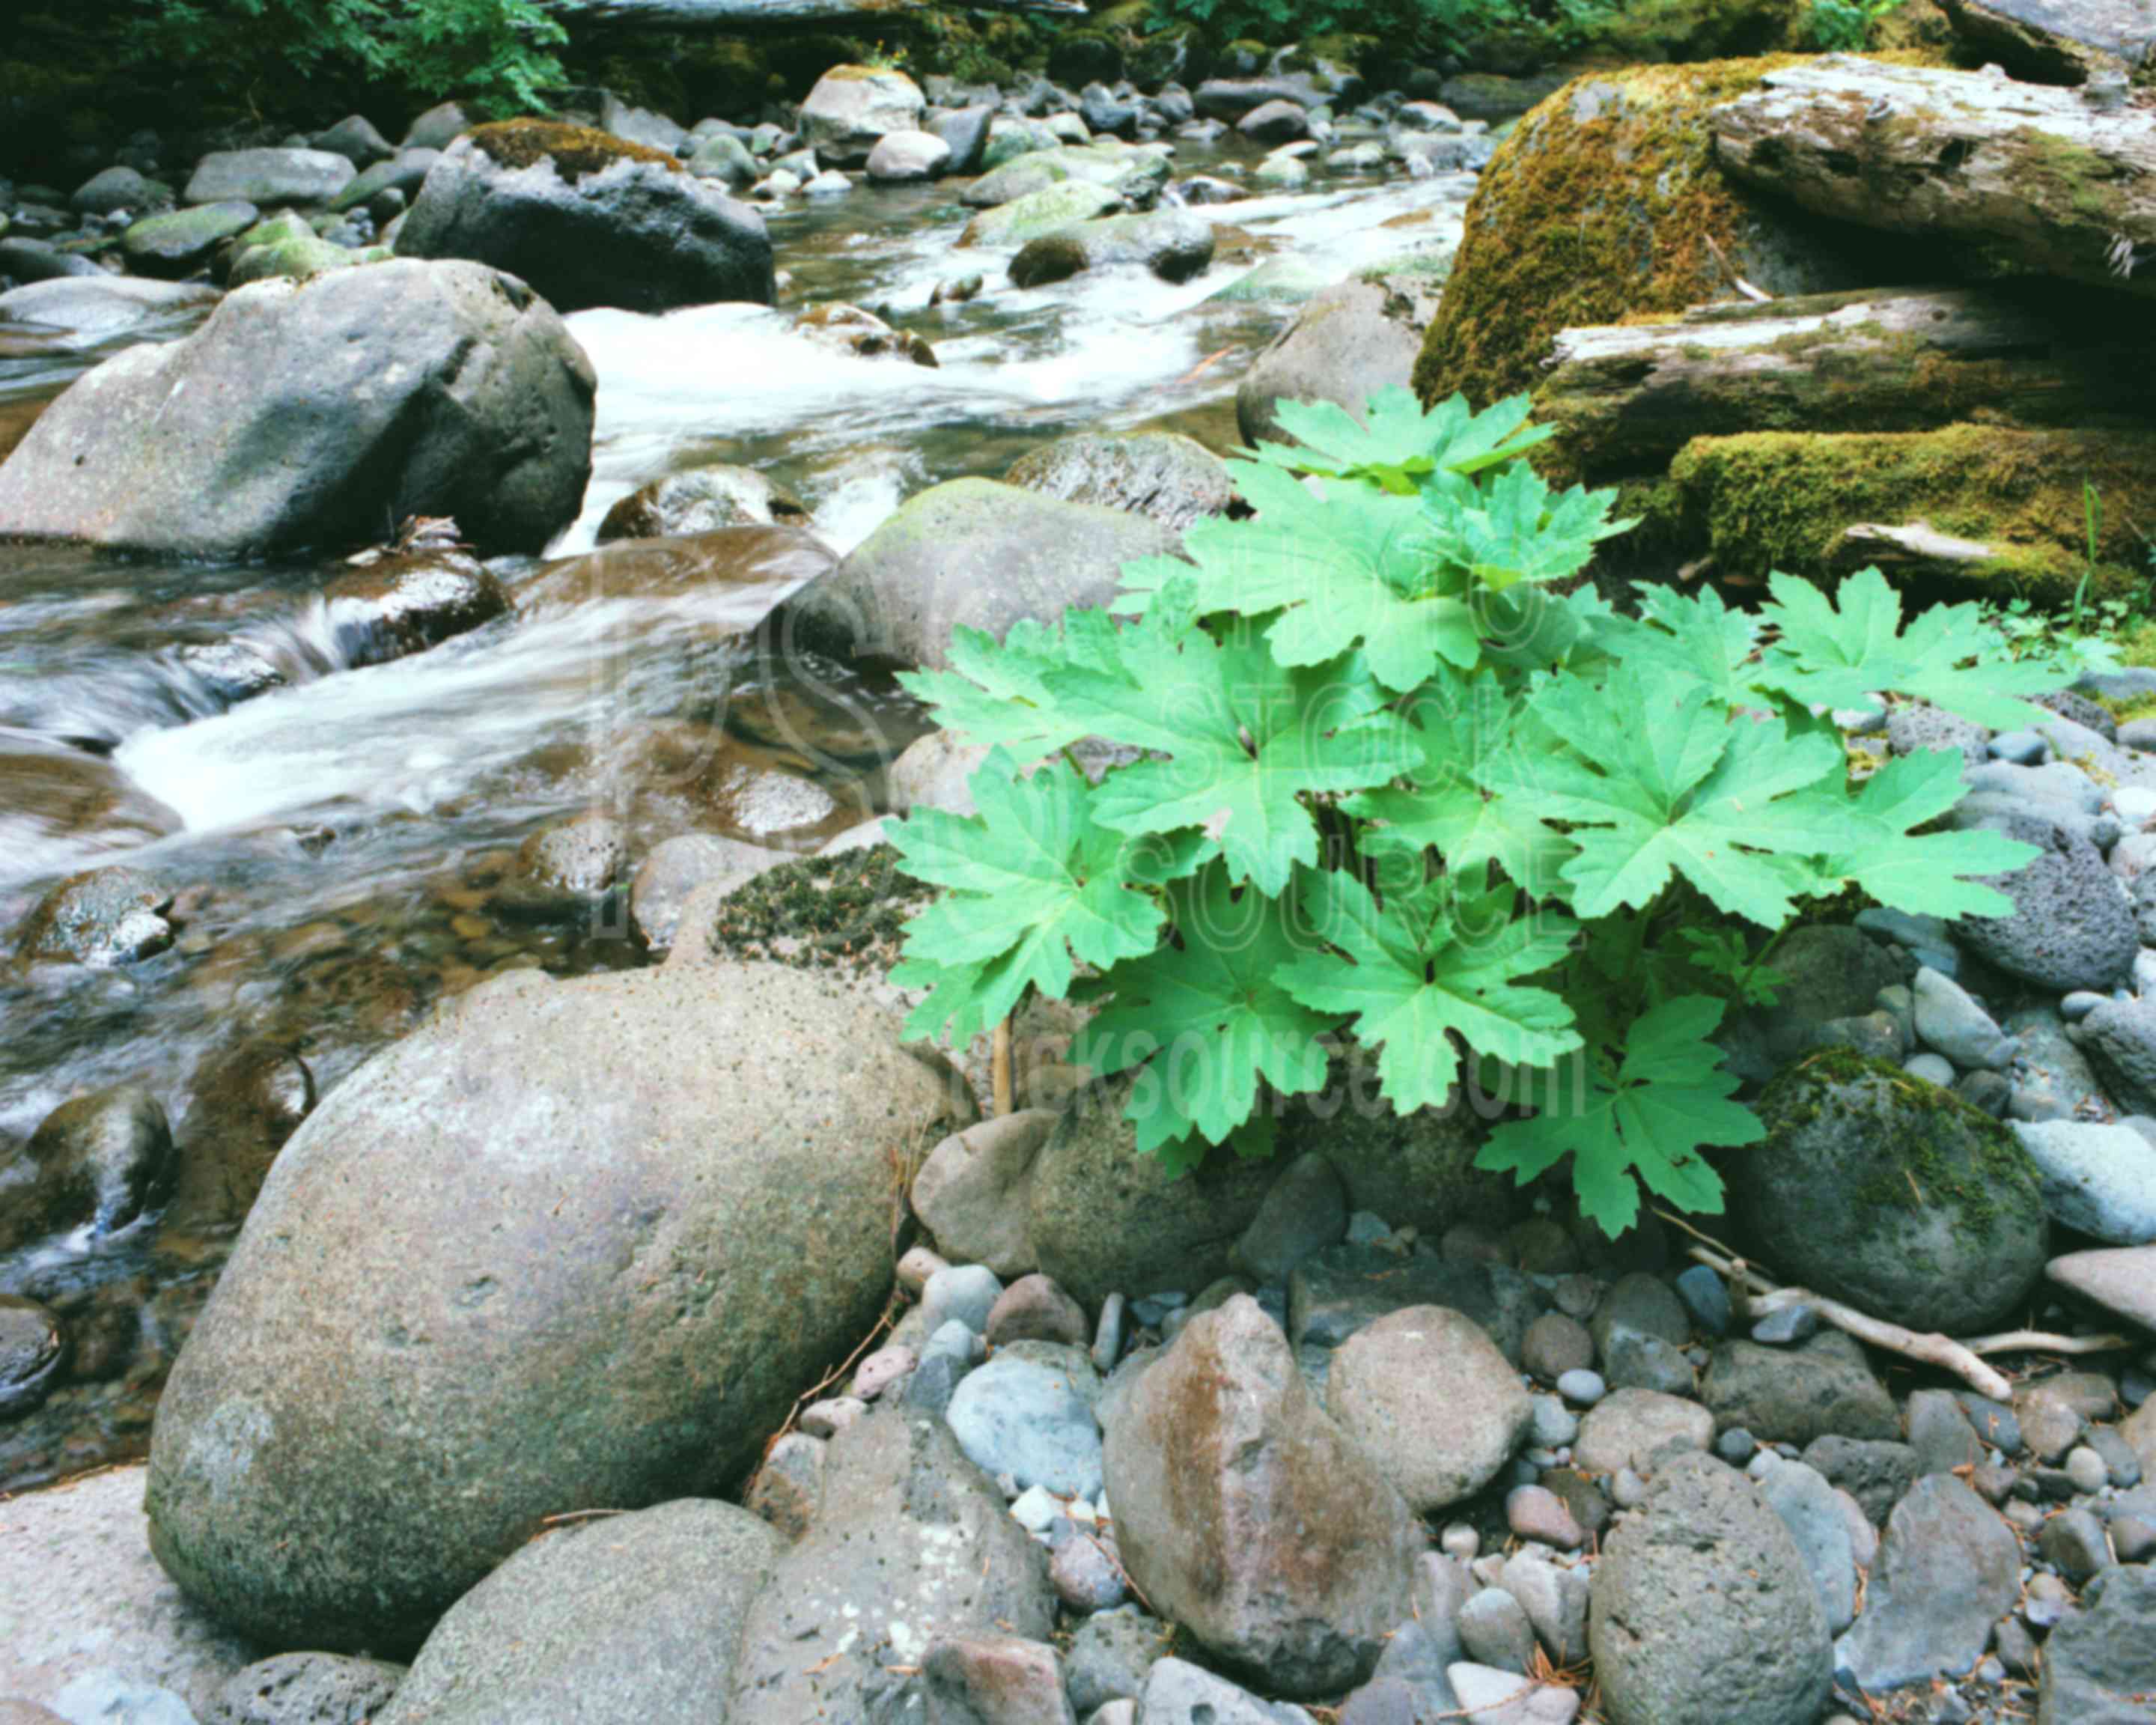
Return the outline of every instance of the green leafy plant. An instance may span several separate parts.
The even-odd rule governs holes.
[[[1583,1209],[1613,1234],[1636,1219],[1640,1187],[1688,1210],[1718,1210],[1722,1184],[1704,1153],[1752,1143],[1762,1132],[1712,1040],[1727,1010],[1770,1003],[1781,980],[1766,960],[1807,902],[1855,890],[1882,904],[1945,916],[2005,915],[2011,902],[1985,882],[2035,854],[1995,833],[1939,829],[1963,790],[1958,753],[1908,754],[1855,780],[1832,711],[1917,699],[2000,727],[2045,716],[2023,699],[2062,679],[2056,656],[2015,649],[1972,604],[1909,617],[1876,570],[1851,577],[1833,596],[1781,575],[1758,614],[1650,585],[1628,616],[1575,579],[1612,534],[1614,492],[1553,489],[1522,457],[1545,438],[1522,398],[1477,413],[1457,398],[1426,411],[1399,389],[1373,399],[1365,424],[1331,403],[1283,404],[1287,443],[1263,444],[1231,468],[1251,518],[1207,520],[1188,531],[1184,555],[1129,563],[1116,603],[992,638],[960,630],[944,669],[905,680],[946,725],[993,750],[972,781],[978,814],[919,813],[894,830],[904,870],[944,893],[910,922],[896,982],[927,991],[908,1027],[917,1036],[989,1030],[1032,993],[1098,1004],[1072,1055],[1098,1075],[1131,1075],[1126,1111],[1141,1147],[1185,1168],[1217,1145],[1262,1153],[1281,1099],[1320,1091],[1342,1040],[1373,1050],[1382,1096],[1401,1111],[1445,1106],[1471,1085],[1508,1103],[1479,1161],[1527,1183],[1566,1164]],[[1100,738],[1136,757],[1090,779],[1072,749]]]
[[[1903,4],[1905,0],[1812,0],[1811,33],[1816,46],[1822,50],[1861,52],[1871,45],[1874,27]]]
[[[341,82],[363,88],[386,85],[408,101],[431,101],[454,95],[492,112],[522,112],[543,106],[543,94],[566,81],[557,51],[568,42],[563,19],[575,7],[542,4],[541,0],[136,0],[126,48],[139,60],[181,70],[232,96],[257,101],[289,80]]]

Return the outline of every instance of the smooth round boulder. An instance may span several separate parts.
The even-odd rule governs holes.
[[[942,138],[931,132],[911,131],[889,133],[879,139],[866,159],[866,174],[871,181],[892,183],[930,180],[947,171],[952,157],[952,146]]]
[[[802,1389],[867,1334],[892,1284],[891,1169],[971,1118],[972,1101],[953,1076],[901,1048],[897,1019],[828,976],[772,965],[713,963],[556,982],[518,972],[475,988],[343,1081],[280,1153],[214,1293],[175,1365],[154,1430],[148,1499],[156,1553],[193,1599],[269,1644],[393,1651],[411,1645],[443,1610],[557,1513],[715,1493],[746,1472]]]
[[[1152,521],[1121,511],[1065,501],[993,480],[964,479],[932,487],[912,498],[828,574],[791,597],[775,618],[783,646],[938,670],[945,666],[954,628],[971,626],[1001,638],[1022,618],[1051,623],[1070,608],[1103,605],[1120,590],[1122,565],[1129,560],[1173,552],[1179,537]]]
[[[1761,1258],[1781,1276],[1912,1329],[1966,1335],[1998,1327],[2022,1306],[2042,1275],[2050,1240],[2037,1167],[2009,1128],[1953,1094],[1846,1050],[1827,1050],[1789,1069],[1767,1090],[1759,1108],[1769,1137],[1731,1160],[1734,1205]]]
[[[201,158],[185,188],[184,201],[192,206],[241,201],[261,207],[325,204],[352,181],[357,171],[352,161],[331,149],[264,148],[213,152]]]
[[[576,515],[589,472],[594,372],[557,314],[521,282],[475,263],[398,260],[327,273],[305,283],[266,280],[228,294],[199,330],[177,342],[135,346],[80,378],[44,413],[0,470],[0,535],[80,541],[110,548],[229,560],[368,543],[410,516],[453,516],[472,544],[485,552],[536,552]]]
[[[532,120],[480,127],[449,146],[429,171],[399,230],[396,248],[401,257],[475,259],[521,277],[563,312],[602,305],[647,311],[721,301],[773,302],[775,289],[772,245],[761,214],[726,195],[722,182],[688,173],[674,158],[600,132]]]
[[[820,160],[844,166],[857,166],[866,161],[877,144],[887,136],[917,131],[926,110],[926,98],[911,77],[895,69],[847,64],[833,68],[820,78],[798,110],[802,141],[815,150]]]
[[[578,1721],[580,1725],[644,1725],[726,1716],[711,1709],[731,1684],[748,1609],[770,1575],[785,1542],[763,1520],[731,1503],[690,1499],[565,1527],[526,1545],[452,1607],[429,1635],[391,1704],[374,1717],[377,1725],[505,1725],[514,1720]]]
[[[1327,1384],[1327,1407],[1344,1430],[1376,1463],[1418,1514],[1428,1514],[1469,1497],[1495,1477],[1523,1439],[1533,1408],[1517,1373],[1482,1328],[1456,1311],[1420,1305],[1386,1314],[1355,1332],[1334,1353]]]
[[[1285,438],[1275,413],[1280,401],[1332,401],[1362,420],[1370,397],[1388,388],[1404,387],[1409,380],[1435,300],[1431,284],[1404,278],[1399,284],[1356,276],[1313,294],[1288,326],[1257,355],[1237,389],[1236,408],[1239,430],[1247,443]]]
[[[1816,1725],[1830,1696],[1834,1662],[1825,1613],[1810,1571],[1784,1523],[1743,1476],[1707,1456],[1686,1456],[1666,1465],[1645,1507],[1620,1522],[1592,1575],[1589,1636],[1610,1725]]]

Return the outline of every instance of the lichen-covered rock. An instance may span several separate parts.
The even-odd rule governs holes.
[[[970,221],[956,244],[961,248],[987,247],[1022,248],[1029,241],[1088,221],[1113,216],[1126,208],[1123,198],[1116,190],[1086,179],[1073,178],[1050,183],[984,211]]]
[[[1123,435],[1081,435],[1041,445],[1019,459],[1004,475],[1006,482],[1065,501],[1122,509],[1147,516],[1179,533],[1202,518],[1225,513],[1234,500],[1227,470],[1219,458],[1193,439],[1173,433],[1152,432]]]
[[[154,1430],[150,1501],[157,1555],[196,1599],[288,1645],[398,1647],[563,1508],[634,1507],[727,1486],[747,1469],[801,1388],[868,1332],[891,1283],[891,1172],[970,1116],[952,1079],[900,1050],[896,1019],[831,979],[775,965],[648,970],[557,983],[521,973],[479,988],[343,1082],[281,1152],[215,1292],[177,1362]]]
[[[1666,1466],[1645,1507],[1619,1523],[1593,1574],[1589,1635],[1604,1705],[1613,1725],[1813,1725],[1829,1701],[1833,1671],[1827,1625],[1813,1580],[1784,1524],[1742,1475],[1707,1457],[1695,1455]]]
[[[1731,1162],[1733,1206],[1763,1258],[1784,1278],[1917,1330],[1970,1333],[1996,1327],[2020,1307],[2042,1275],[2050,1236],[2036,1168],[2008,1127],[1954,1096],[1883,1063],[1831,1050],[1799,1062],[1768,1088],[1759,1107],[1769,1137]]]
[[[305,284],[269,280],[228,295],[198,331],[176,342],[135,346],[81,378],[42,415],[0,470],[0,532],[193,557],[239,558],[368,542],[408,516],[451,516],[485,551],[536,551],[575,515],[588,475],[594,373],[556,312],[521,283],[477,264],[398,261],[328,273]]]
[[[398,233],[396,249],[403,257],[474,259],[521,277],[562,311],[604,305],[644,311],[728,300],[770,304],[775,293],[773,250],[761,214],[725,194],[721,183],[685,172],[675,159],[597,131],[530,120],[480,127],[451,146],[431,168]]]
[[[1409,1615],[1412,1568],[1424,1543],[1419,1526],[1396,1491],[1315,1402],[1284,1336],[1252,1298],[1240,1295],[1189,1322],[1170,1349],[1111,1406],[1106,1476],[1124,1565],[1147,1600],[1194,1635],[1225,1666],[1275,1692],[1304,1697],[1333,1693],[1368,1676],[1391,1630]]]
[[[1775,295],[1877,285],[1900,274],[1876,238],[1856,239],[1741,191],[1716,169],[1709,119],[1717,106],[1753,88],[1780,62],[1769,59],[1594,71],[1560,89],[1523,119],[1484,172],[1467,213],[1466,238],[1415,370],[1415,388],[1426,402],[1462,392],[1477,406],[1531,388],[1558,330],[1615,323],[1637,313],[1672,315],[1693,305],[1738,296],[1731,271]]]

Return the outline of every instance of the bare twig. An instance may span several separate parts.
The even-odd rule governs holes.
[[[2072,1355],[2131,1349],[2138,1345],[2130,1338],[2114,1333],[2068,1337],[2056,1333],[2022,1329],[1969,1339],[1962,1343],[1973,1353],[1982,1355],[2017,1352],[2048,1353]]]
[[[2011,1399],[2012,1384],[1964,1345],[1941,1334],[1917,1332],[1877,1318],[1803,1288],[1779,1287],[1758,1270],[1743,1266],[1729,1248],[1659,1206],[1656,1214],[1701,1242],[1688,1248],[1690,1256],[1727,1277],[1742,1279],[1758,1296],[1752,1302],[1752,1311],[1760,1315],[1799,1303],[1811,1307],[1822,1320],[1869,1344],[1938,1367],[1963,1379],[1981,1394],[1999,1400]]]
[[[998,1023],[993,1034],[991,1056],[993,1105],[997,1117],[1007,1116],[1014,1111],[1013,1065],[1013,1033],[1011,1019],[1008,1015]]]
[[[1707,244],[1741,295],[1754,303],[1771,303],[1774,296],[1753,285],[1738,273],[1718,243],[1711,235],[1707,237]]]

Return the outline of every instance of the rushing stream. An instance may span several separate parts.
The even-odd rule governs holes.
[[[297,1050],[324,1090],[438,1000],[506,968],[539,965],[562,975],[648,961],[624,931],[523,922],[490,913],[488,891],[526,834],[589,804],[593,758],[625,722],[725,718],[749,653],[738,642],[778,597],[767,585],[727,588],[670,608],[601,592],[551,593],[535,561],[495,566],[520,601],[511,614],[425,653],[355,669],[340,654],[319,593],[333,567],[208,567],[100,557],[66,547],[0,546],[0,925],[16,923],[58,875],[121,860],[146,867],[180,893],[178,941],[169,952],[122,970],[0,969],[0,1142],[25,1134],[69,1095],[116,1083],[144,1084],[165,1102],[187,1156],[216,1156],[197,1074],[243,1046]],[[1206,209],[1238,231],[1236,257],[1178,288],[1137,270],[1096,272],[1033,292],[1004,285],[1002,254],[952,250],[967,215],[946,187],[861,188],[844,199],[795,203],[771,218],[789,308],[832,299],[864,305],[933,342],[939,368],[837,353],[794,334],[793,310],[716,305],[656,316],[593,311],[570,320],[599,376],[594,475],[582,516],[553,551],[587,550],[608,505],[669,468],[720,460],[759,468],[807,501],[819,535],[843,552],[922,486],[968,475],[999,475],[1024,450],[1071,432],[1168,425],[1229,448],[1237,377],[1292,310],[1276,300],[1215,299],[1259,254],[1298,257],[1329,280],[1411,249],[1450,249],[1471,182],[1319,175],[1306,192]],[[0,1490],[141,1450],[165,1365],[220,1264],[234,1223],[187,1229],[177,1216],[101,1243],[0,1264],[0,1286],[141,1333],[124,1372],[59,1389],[39,1412],[0,1429]],[[120,821],[84,820],[32,769],[56,744],[92,752],[182,819],[182,830],[146,845]],[[111,351],[0,338],[0,449],[11,445],[40,404]],[[242,638],[286,675],[285,687],[225,710],[177,648]],[[786,708],[904,739],[919,723],[890,691],[827,675]],[[875,813],[875,761],[834,729],[810,762],[850,824]],[[991,285],[974,301],[931,306],[937,283],[980,272]],[[1255,160],[1231,142],[1224,153],[1183,148],[1185,172]]]

